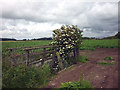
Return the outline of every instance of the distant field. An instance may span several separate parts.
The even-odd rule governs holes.
[[[49,45],[51,41],[52,40],[47,40],[43,41],[3,41],[2,44],[2,48],[3,52],[6,48],[10,48],[23,47],[29,47],[36,46],[45,45]]]
[[[93,50],[97,47],[104,48],[120,48],[120,45],[118,45],[118,42],[120,39],[111,39],[107,40],[108,39],[104,40],[83,40],[82,45],[80,48],[82,50],[88,49]],[[2,49],[3,51],[7,48],[24,47],[29,47],[36,46],[45,45],[49,45],[51,41],[52,40],[47,40],[45,41],[3,41],[2,44]]]
[[[120,39],[106,39],[102,40],[83,40],[82,46],[79,48],[82,50],[88,49],[93,50],[97,47],[102,48],[120,48],[120,45],[118,43],[120,40]]]

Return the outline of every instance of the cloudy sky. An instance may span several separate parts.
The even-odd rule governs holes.
[[[82,31],[83,29],[83,36],[92,37],[104,37],[114,35],[118,32],[118,0],[114,0],[114,2],[110,0],[104,1],[104,2],[96,0],[98,2],[96,2],[93,0],[91,2],[87,0],[77,0],[33,0],[35,1],[31,0],[10,0],[12,1],[5,0],[1,0],[0,3],[1,14],[0,15],[0,24],[1,22],[0,29],[0,36],[2,36],[4,38],[11,38],[22,39],[26,38],[26,39],[46,37],[52,37],[52,32],[53,30],[61,27],[61,25],[67,24],[72,25],[77,25]],[[87,27],[89,28],[84,28]]]

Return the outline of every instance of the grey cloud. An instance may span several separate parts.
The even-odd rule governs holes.
[[[7,6],[4,8],[3,6],[2,10],[3,8],[2,13],[2,18],[13,19],[24,19],[30,21],[39,22],[43,22],[47,21],[51,19],[52,18],[48,16],[51,16],[49,12],[50,11],[54,8],[55,8],[57,4],[55,2],[51,2],[47,3],[48,2],[44,2],[40,1],[42,2],[36,2],[26,3],[28,4],[21,2],[23,3],[16,3],[16,5],[9,8],[6,8]]]
[[[110,35],[114,35],[116,31],[117,33],[118,29],[118,18],[117,9],[111,8],[110,12],[109,10],[104,10],[104,9],[98,13],[90,11],[89,10],[88,17],[89,18],[88,22],[92,29],[92,31],[90,32],[98,33],[104,36],[104,35],[108,35],[106,36]],[[117,7],[117,4],[113,4],[112,8],[113,6],[116,7]],[[115,14],[112,14],[113,13]],[[105,31],[107,32],[104,32]]]
[[[92,5],[91,3],[87,3],[75,2],[77,3],[67,2],[63,3],[63,7],[62,4],[59,1],[58,3],[52,2],[48,2],[50,3],[44,2],[36,2],[38,3],[33,2],[35,3],[30,3],[30,6],[29,4],[25,5],[23,4],[25,3],[18,3],[21,5],[18,5],[18,4],[10,8],[5,9],[4,7],[2,13],[2,18],[13,19],[24,19],[29,21],[40,22],[52,22],[56,23],[54,22],[63,23],[69,23],[70,21],[70,20],[74,19],[74,18],[79,16],[80,14],[89,9]],[[61,4],[61,7],[58,6],[60,6]]]
[[[47,2],[43,1],[39,2],[20,3],[16,3],[9,8],[10,4],[3,6],[2,14],[2,18],[5,19],[7,19],[3,22],[4,28],[3,26],[3,30],[10,30],[15,32],[17,31],[16,35],[17,34],[21,32],[21,34],[24,37],[25,34],[22,34],[22,32],[27,32],[25,33],[30,35],[27,37],[36,37],[40,35],[40,36],[51,36],[52,30],[49,29],[48,32],[42,32],[42,30],[38,31],[39,33],[36,33],[37,28],[35,31],[29,31],[31,23],[32,22],[36,23],[32,25],[34,25],[40,23],[49,23],[49,24],[54,26],[54,24],[68,24],[72,25],[73,24],[78,25],[79,28],[87,27],[91,27],[91,30],[87,30],[84,32],[84,36],[101,36],[114,34],[118,29],[118,20],[117,7],[118,9],[117,3],[90,3],[70,1],[69,2],[64,0],[60,1]],[[38,35],[36,34],[40,34]],[[22,29],[19,29],[20,28]]]

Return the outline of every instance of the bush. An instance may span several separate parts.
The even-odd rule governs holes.
[[[80,44],[81,46],[82,38],[82,34],[81,36],[82,31],[76,26],[72,25],[73,26],[67,25],[62,25],[60,29],[57,29],[53,31],[53,41],[50,43],[53,45],[58,45],[59,46],[58,50],[62,56],[66,56],[66,54],[68,54],[73,50],[76,48],[77,49],[79,49]]]
[[[74,51],[76,52],[75,55],[76,56],[80,55],[79,54],[79,47],[81,46],[82,42],[82,34],[81,34],[82,32],[77,26],[73,25],[62,25],[60,29],[57,29],[53,31],[53,42],[52,40],[51,45],[55,45],[59,46],[57,49],[57,50],[59,53],[62,59],[63,64],[66,64],[63,66],[68,66],[69,61],[67,60],[69,60],[68,57],[70,53]]]
[[[64,89],[62,88],[68,89],[68,90],[72,88],[78,88],[78,89],[82,88],[80,89],[85,88],[89,88],[93,89],[92,85],[87,81],[83,80],[78,80],[80,81],[70,82],[61,83],[61,87],[60,88]]]
[[[47,80],[50,75],[50,70],[48,66],[47,65],[43,65],[43,66],[42,68],[38,68],[31,66],[33,67],[23,66],[25,65],[20,65],[16,67],[13,67],[13,66],[9,68],[10,69],[5,72],[3,72],[2,80],[3,84],[2,83],[3,88],[36,88],[41,84],[45,85],[45,84]]]

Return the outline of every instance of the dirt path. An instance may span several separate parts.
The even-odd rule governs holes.
[[[53,80],[49,82],[48,86],[46,87],[49,88],[55,88],[60,87],[62,82],[72,81],[76,81],[79,80],[80,77],[82,77],[86,80],[90,81],[94,88],[118,88],[118,49],[108,48],[98,48],[94,51],[88,50],[81,51],[80,53],[81,55],[89,57],[90,61],[89,62],[84,64],[85,63],[79,63],[75,64],[73,68],[69,70],[65,71],[64,70],[59,72],[55,78],[53,78]],[[107,56],[111,56],[116,60],[113,60],[117,63],[114,65],[106,66],[102,66],[98,64],[96,64],[100,61],[104,61],[104,58]]]

